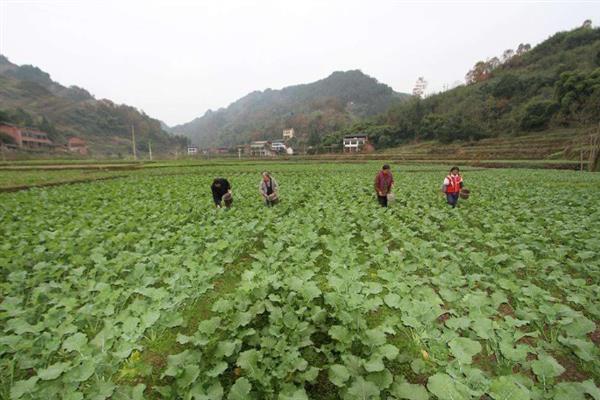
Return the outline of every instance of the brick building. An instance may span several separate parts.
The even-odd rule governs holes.
[[[87,155],[88,153],[88,149],[86,143],[83,139],[76,137],[72,137],[67,140],[69,141],[68,142],[67,147],[70,152],[77,153],[81,155]]]
[[[12,137],[17,147],[22,148],[51,148],[53,145],[52,141],[48,139],[47,133],[32,128],[20,127],[12,124],[0,123],[0,131]]]

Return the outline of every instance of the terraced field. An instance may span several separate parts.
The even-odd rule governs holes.
[[[448,208],[439,192],[446,166],[394,166],[397,200],[389,209],[378,208],[371,185],[380,164],[267,164],[281,185],[281,203],[272,209],[263,206],[257,193],[262,164],[190,167],[182,175],[170,170],[102,181],[0,194],[0,397],[15,399],[251,399],[582,399],[600,399],[600,175],[567,171],[502,170],[465,170],[464,178],[473,195],[456,209]],[[213,209],[209,187],[214,176],[225,176],[231,180],[235,200],[232,210]]]

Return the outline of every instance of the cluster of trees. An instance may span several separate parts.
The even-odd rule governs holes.
[[[171,135],[164,131],[159,121],[132,107],[125,105],[117,105],[108,100],[97,100],[86,90],[75,86],[65,87],[53,81],[47,73],[34,66],[20,66],[13,64],[5,57],[0,55],[0,96],[3,100],[0,112],[0,121],[6,122],[21,126],[33,127],[48,133],[50,139],[57,143],[64,143],[70,135],[85,138],[97,153],[114,154],[129,151],[132,124],[135,128],[137,148],[141,151],[147,150],[150,141],[155,152],[164,152],[187,146],[188,138]]]
[[[203,116],[185,124],[173,127],[172,131],[183,133],[202,146],[230,146],[245,143],[252,140],[262,140],[280,138],[282,130],[286,128],[293,128],[300,134],[300,138],[307,146],[318,145],[324,132],[332,132],[342,129],[358,118],[365,118],[384,112],[392,105],[400,102],[409,95],[394,92],[389,86],[385,85],[357,70],[351,71],[335,72],[326,78],[312,83],[287,87],[279,90],[256,91],[240,99],[224,109],[208,112]]]
[[[472,84],[482,82],[492,77],[493,71],[497,68],[512,61],[515,57],[519,57],[531,49],[531,44],[520,44],[516,50],[510,49],[505,50],[501,58],[495,56],[484,61],[478,61],[472,69],[466,74],[465,78],[466,84]]]
[[[19,107],[12,109],[0,109],[0,123],[6,123],[34,128],[35,128],[47,133],[50,139],[52,140],[57,138],[58,134],[55,126],[43,116],[39,117],[31,114]]]
[[[361,133],[369,134],[373,144],[378,148],[394,146],[411,141],[436,140],[443,142],[477,140],[498,135],[541,130],[558,127],[588,126],[600,123],[600,28],[593,28],[587,20],[584,26],[571,31],[558,33],[534,48],[526,44],[520,44],[516,51],[506,50],[501,59],[495,57],[484,62],[478,62],[466,76],[467,84],[423,99],[414,96],[410,101],[393,106],[386,112],[377,116],[362,120],[326,135],[319,145],[328,146],[339,141],[343,135]]]

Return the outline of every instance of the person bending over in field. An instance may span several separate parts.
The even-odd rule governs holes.
[[[388,207],[388,196],[391,192],[392,187],[394,182],[390,168],[389,164],[385,164],[375,177],[374,186],[379,204],[383,207]]]
[[[226,208],[230,208],[232,204],[233,200],[231,190],[231,186],[227,179],[223,178],[215,178],[211,186],[212,193],[214,202],[216,208],[221,208],[223,202]]]
[[[445,177],[442,187],[442,192],[446,194],[447,202],[453,208],[455,208],[457,204],[461,190],[463,187],[463,180],[460,174],[459,168],[455,166],[450,169],[449,175]]]
[[[270,172],[262,172],[262,179],[259,185],[259,191],[264,200],[267,207],[270,207],[278,203],[278,185],[275,179],[271,177]]]

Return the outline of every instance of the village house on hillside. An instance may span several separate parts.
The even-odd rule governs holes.
[[[82,139],[78,137],[72,137],[68,139],[67,147],[70,152],[77,153],[81,155],[88,155],[88,149],[85,140]]]
[[[293,155],[293,148],[280,141],[275,141],[271,143],[271,148],[275,153],[280,154],[282,154]]]
[[[187,155],[197,155],[199,150],[197,146],[188,146],[187,149]]]
[[[294,138],[295,134],[295,132],[293,128],[289,128],[291,129],[284,129],[283,132],[283,139],[290,139]]]
[[[350,135],[348,136],[344,136],[343,141],[343,151],[351,153],[352,152],[369,152],[373,150],[373,146],[369,142],[367,135]]]
[[[257,157],[261,157],[272,156],[275,154],[271,147],[271,142],[267,141],[252,141],[249,147],[250,156]]]
[[[8,135],[13,138],[15,145],[19,148],[44,149],[48,149],[53,147],[53,142],[48,138],[47,133],[32,128],[20,127],[10,124],[2,123],[0,126],[0,131]]]

